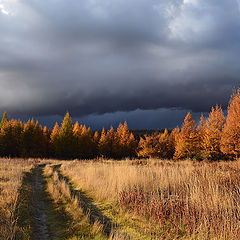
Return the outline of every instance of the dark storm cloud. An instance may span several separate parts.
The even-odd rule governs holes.
[[[210,106],[217,103],[225,107],[233,88],[239,86],[240,16],[240,1],[236,0],[211,1],[207,0],[97,0],[76,1],[54,0],[45,1],[31,0],[0,0],[0,110],[7,109],[12,115],[46,115],[63,114],[68,110],[76,117],[87,115],[110,113],[120,111],[152,110],[161,108],[166,109],[188,109],[196,112],[209,111]]]

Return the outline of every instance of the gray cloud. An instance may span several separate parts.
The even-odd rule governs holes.
[[[98,114],[112,113],[120,111],[152,110],[161,108],[166,109],[187,109],[197,112],[205,112],[209,110],[210,106],[217,103],[225,107],[233,87],[238,87],[240,70],[238,57],[240,48],[240,1],[236,0],[211,1],[205,0],[161,0],[91,0],[81,1],[71,0],[67,1],[59,0],[40,1],[36,0],[0,0],[0,110],[6,109],[13,115],[32,115],[45,116],[58,114],[62,115],[68,110],[76,117]]]

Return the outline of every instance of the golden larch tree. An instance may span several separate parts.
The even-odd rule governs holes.
[[[98,156],[98,146],[100,138],[98,130],[97,132],[96,130],[93,136],[93,150],[92,148],[93,155],[94,157]]]
[[[59,151],[59,134],[60,128],[57,122],[56,123],[51,133],[50,138],[50,151],[52,156],[54,157],[58,157]]]
[[[69,159],[73,158],[74,154],[75,146],[75,139],[73,133],[73,125],[71,117],[69,113],[70,112],[67,112],[63,120],[59,133],[59,142],[60,146],[59,151],[60,149],[60,153],[59,157],[65,159]]]
[[[145,135],[143,139],[141,136],[138,146],[138,153],[137,153],[139,157],[145,157],[143,158],[149,157],[147,158],[156,157],[158,156],[158,150],[156,146],[157,146],[158,142],[158,138],[155,136],[149,136]]]
[[[198,154],[198,138],[197,127],[195,121],[192,116],[190,112],[186,115],[181,130],[176,139],[175,152],[174,157],[175,159],[192,158]]]
[[[201,152],[202,149],[203,141],[206,125],[206,118],[202,113],[200,119],[198,126],[197,127],[197,128],[199,140],[199,148]]]
[[[239,89],[234,93],[233,93],[229,102],[228,108],[228,112],[225,125],[224,126],[221,138],[221,151],[225,154],[226,154],[230,157],[239,157],[240,155],[240,89]]]
[[[128,156],[132,158],[133,157],[135,157],[137,152],[136,153],[137,149],[137,145],[138,145],[136,140],[135,139],[134,135],[135,134],[131,133],[130,134],[127,145],[128,147]]]
[[[90,128],[87,129],[85,125],[82,127],[81,134],[78,138],[78,143],[80,151],[80,154],[81,158],[88,158],[92,157],[93,141],[92,136],[92,132]]]
[[[178,126],[172,130],[169,138],[169,142],[171,155],[171,158],[173,158],[175,151],[176,143],[178,136],[180,132],[180,130]]]
[[[204,126],[201,130],[202,131],[201,140],[202,144],[201,145],[201,154],[204,159],[214,160],[218,160],[222,157],[222,153],[220,149],[220,142],[222,131],[225,121],[224,113],[223,112],[221,107],[217,105],[216,104],[216,108],[212,107],[212,109],[206,122]]]
[[[104,128],[103,128],[101,132],[101,134],[98,145],[99,153],[102,156],[106,156],[107,154],[108,148],[107,143],[108,145],[107,141],[106,132]]]
[[[158,136],[158,143],[156,147],[158,152],[158,157],[161,158],[165,159],[170,158],[171,158],[171,151],[170,138],[169,133],[167,129],[166,130],[165,128],[164,133],[160,133]]]

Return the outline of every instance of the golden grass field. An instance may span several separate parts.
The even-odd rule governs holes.
[[[240,233],[240,163],[236,161],[230,162],[195,162],[188,160],[178,162],[152,159],[148,160],[135,160],[115,161],[111,160],[85,161],[59,161],[49,160],[40,162],[46,164],[42,177],[46,185],[43,189],[48,193],[53,203],[47,203],[48,211],[46,215],[50,220],[49,225],[54,225],[53,229],[58,232],[56,239],[136,239],[219,239],[234,240],[239,239]],[[18,219],[16,208],[21,199],[19,193],[25,172],[29,172],[31,168],[38,168],[36,160],[0,159],[0,229],[1,239],[15,239],[15,229]],[[109,227],[108,223],[112,223],[112,231]],[[62,228],[56,226],[58,221]],[[53,212],[57,210],[57,215]],[[53,210],[49,209],[49,205]]]
[[[0,239],[12,239],[14,235],[17,217],[15,213],[18,202],[19,193],[23,178],[25,172],[29,171],[33,165],[33,160],[13,159],[0,159]]]
[[[80,162],[76,161],[63,163],[61,168],[62,172],[99,201],[106,201],[126,210],[127,208],[128,218],[136,218],[136,222],[139,222],[141,229],[145,229],[144,234],[154,236],[158,239],[173,239],[177,238],[188,239],[237,239],[240,235],[240,217],[239,213],[240,205],[240,166],[238,162],[199,163],[191,161],[174,162],[154,160],[147,161],[127,161],[117,162],[113,161],[99,162]]]

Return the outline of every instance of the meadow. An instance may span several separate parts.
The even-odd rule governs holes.
[[[239,219],[240,191],[240,170],[238,162],[224,162],[210,163],[187,161],[175,162],[156,160],[143,161],[103,162],[67,162],[62,165],[61,170],[67,176],[82,189],[86,191],[100,202],[110,203],[113,207],[110,212],[115,211],[121,215],[118,220],[119,224],[129,221],[134,230],[140,229],[140,238],[145,239],[150,236],[155,239],[237,239],[240,233]],[[129,226],[125,226],[125,230],[129,230]]]
[[[0,162],[0,239],[6,240],[7,239],[13,239],[16,231],[16,227],[17,219],[16,212],[19,202],[20,189],[21,189],[23,178],[26,172],[27,172],[32,168],[34,160],[12,159],[1,159]]]
[[[125,160],[121,161],[100,159],[76,161],[39,160],[1,159],[0,178],[1,182],[0,203],[0,221],[1,239],[123,239],[226,239],[233,240],[237,239],[240,233],[239,217],[240,197],[240,165],[239,161],[225,162],[197,162],[192,160],[174,161],[154,159],[142,160]]]

